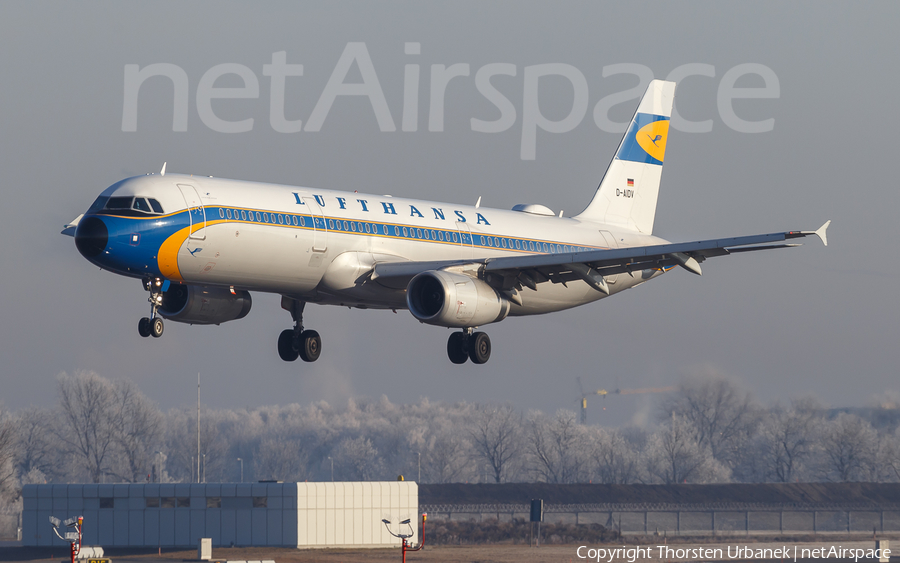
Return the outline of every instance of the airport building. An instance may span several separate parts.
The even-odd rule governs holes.
[[[27,485],[23,487],[22,544],[28,546],[63,545],[53,533],[49,520],[51,516],[64,520],[73,516],[84,515],[83,544],[107,547],[197,547],[199,538],[211,538],[213,546],[272,546],[306,548],[341,547],[397,547],[401,542],[390,534],[382,520],[391,522],[393,532],[418,533],[418,487],[416,482],[390,482],[165,484],[99,484]],[[411,519],[412,527],[399,525],[405,519]],[[418,542],[417,534],[409,541]]]

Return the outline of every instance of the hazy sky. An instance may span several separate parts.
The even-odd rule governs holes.
[[[107,377],[131,379],[164,409],[194,401],[196,372],[203,371],[205,404],[215,408],[320,401],[343,405],[349,396],[387,396],[393,401],[502,401],[547,411],[576,406],[578,374],[590,388],[634,388],[675,384],[683,374],[710,369],[738,379],[764,402],[811,393],[833,406],[862,405],[900,390],[896,252],[898,202],[896,164],[900,113],[892,108],[900,85],[896,37],[900,3],[393,2],[325,3],[53,3],[4,1],[0,6],[0,166],[2,173],[0,300],[0,398],[5,408],[53,404],[57,373],[89,368]],[[808,238],[803,248],[712,259],[700,278],[679,269],[633,291],[574,310],[540,317],[509,319],[486,328],[493,341],[493,356],[486,366],[453,366],[445,356],[448,330],[419,324],[408,312],[361,311],[308,306],[304,324],[323,335],[323,356],[314,364],[281,362],[275,338],[292,323],[276,296],[257,294],[249,317],[217,327],[193,327],[169,321],[161,340],[139,338],[136,321],[149,310],[140,282],[97,270],[58,232],[110,184],[127,176],[158,171],[165,160],[169,171],[425,198],[508,209],[516,203],[540,203],[572,215],[587,205],[621,136],[598,128],[593,110],[603,99],[638,86],[636,74],[612,74],[619,64],[644,65],[660,78],[692,62],[712,66],[715,77],[691,76],[678,85],[675,108],[690,121],[713,120],[710,133],[670,133],[654,233],[674,242],[816,227],[833,218],[828,249]],[[285,118],[307,121],[348,43],[364,43],[397,131],[383,132],[367,97],[338,96],[319,131],[276,133],[270,121],[270,80],[262,68],[283,50],[288,64],[303,64],[303,76],[287,78]],[[569,64],[586,77],[589,107],[577,127],[566,133],[537,132],[535,160],[521,159],[525,67],[548,63]],[[259,83],[258,98],[213,100],[214,113],[229,121],[253,118],[252,131],[231,134],[214,131],[198,114],[197,88],[207,70],[224,63],[247,66]],[[772,131],[750,135],[729,127],[717,105],[717,93],[728,70],[745,63],[761,65],[778,77],[778,98],[735,100],[734,111],[744,120],[775,119]],[[165,78],[152,78],[140,90],[137,131],[123,131],[125,65],[174,64],[186,73],[189,83],[187,131],[173,131],[173,87]],[[473,132],[470,119],[497,120],[501,112],[476,89],[476,70],[493,63],[514,64],[516,76],[495,76],[491,82],[517,108],[515,122],[502,133]],[[429,131],[432,65],[469,64],[470,75],[452,79],[446,90],[442,131]],[[572,108],[573,87],[560,76],[540,81],[539,109],[550,120],[562,120]],[[614,397],[593,404],[590,421],[616,423],[645,417],[648,398]],[[402,131],[404,64],[420,66],[418,131]],[[638,102],[634,99],[612,106],[608,119],[626,122]],[[761,87],[763,78],[750,75],[739,80],[738,87]],[[222,77],[215,86],[240,87],[241,78]],[[420,43],[420,55],[405,54],[405,43]],[[362,79],[355,66],[346,82]]]

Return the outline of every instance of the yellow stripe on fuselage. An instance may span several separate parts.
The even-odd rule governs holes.
[[[185,227],[168,237],[161,245],[158,254],[158,265],[160,272],[165,279],[183,281],[177,262],[179,250],[186,240],[187,240],[190,227]],[[192,233],[199,229],[201,225],[195,225],[193,230],[190,231]]]

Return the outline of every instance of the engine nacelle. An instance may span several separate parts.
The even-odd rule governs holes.
[[[407,305],[414,317],[425,323],[439,326],[464,328],[484,325],[502,320],[509,314],[510,303],[485,282],[462,274],[433,270],[420,273],[411,280],[407,288]]]
[[[194,324],[217,324],[245,317],[251,309],[252,301],[250,294],[246,291],[240,290],[233,293],[229,289],[188,285],[172,284],[168,290],[163,293],[163,300],[159,312],[162,317],[173,321]]]

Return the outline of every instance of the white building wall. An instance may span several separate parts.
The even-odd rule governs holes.
[[[214,546],[287,546],[305,548],[328,547],[382,547],[399,546],[399,541],[387,532],[382,519],[391,521],[394,532],[409,533],[409,527],[398,524],[409,517],[417,533],[418,509],[418,488],[415,482],[338,482],[334,483],[178,484],[116,484],[26,485],[23,489],[23,544],[30,546],[64,545],[53,533],[49,521],[50,515],[64,520],[73,516],[84,515],[84,545],[162,547],[195,546],[200,537],[210,537]]]

